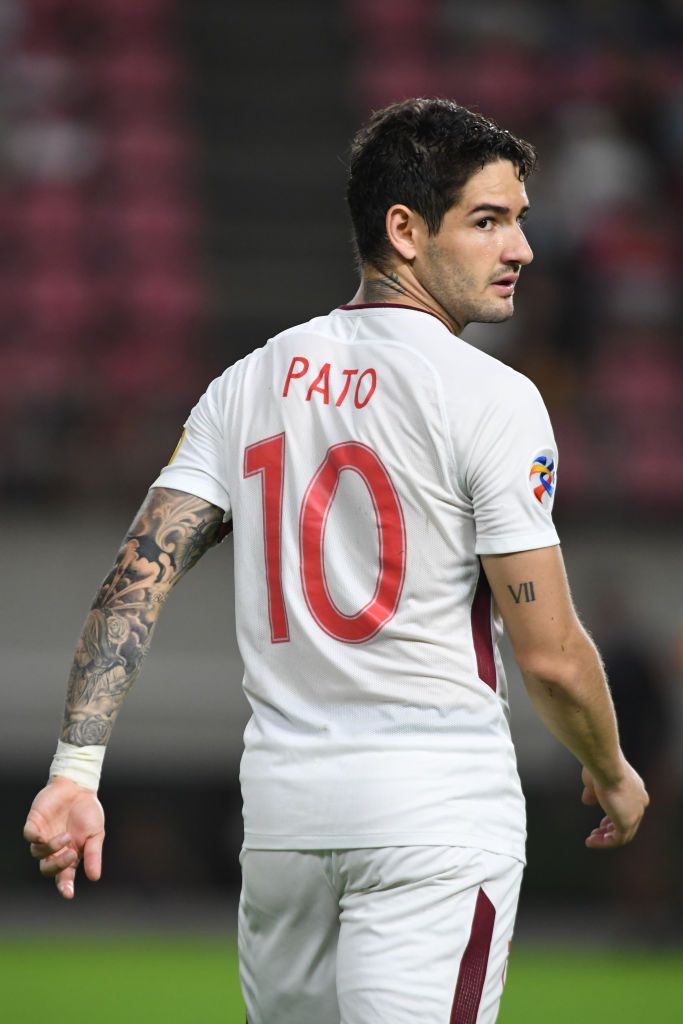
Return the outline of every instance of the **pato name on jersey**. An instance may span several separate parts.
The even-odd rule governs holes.
[[[312,370],[309,375],[310,364],[308,358],[296,355],[292,360],[284,382],[282,397],[287,398],[290,392],[290,383],[295,382],[293,393],[298,394],[308,402],[314,399],[329,406],[331,397],[335,406],[340,406],[349,397],[357,408],[364,408],[373,397],[377,384],[377,374],[375,368],[368,368],[362,371],[357,368],[340,370],[327,361],[318,371]]]

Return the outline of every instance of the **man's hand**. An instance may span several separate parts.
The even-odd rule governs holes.
[[[31,855],[40,861],[40,870],[43,875],[54,878],[59,892],[66,899],[73,899],[76,868],[82,858],[86,876],[93,881],[99,880],[101,872],[102,847],[104,839],[104,812],[95,792],[57,775],[36,796],[29,812],[23,834],[30,847]]]
[[[606,813],[598,827],[594,829],[586,840],[586,846],[592,849],[605,849],[625,845],[633,839],[640,825],[643,816],[650,801],[642,779],[624,759],[624,773],[619,782],[610,786],[599,786],[586,767],[582,769],[583,790],[582,802],[587,805],[600,805]]]

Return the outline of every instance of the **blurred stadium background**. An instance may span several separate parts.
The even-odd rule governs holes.
[[[614,1017],[605,1008],[608,974],[578,969],[568,989],[586,992],[584,1020],[645,1021],[665,960],[679,976],[656,1020],[683,1021],[683,815],[683,630],[683,348],[680,334],[683,180],[682,10],[677,0],[575,0],[564,3],[433,0],[203,0],[0,0],[0,390],[3,601],[0,865],[6,888],[0,913],[3,961],[18,990],[38,984],[33,965],[65,935],[82,951],[93,935],[165,932],[227,942],[234,929],[241,827],[237,769],[245,717],[233,624],[230,541],[207,557],[173,597],[162,619],[151,654],[110,746],[102,791],[109,818],[104,880],[94,889],[82,882],[75,905],[64,907],[35,870],[18,835],[30,800],[44,779],[55,742],[72,649],[87,607],[148,484],[173,450],[187,412],[213,375],[279,330],[346,301],[356,288],[343,195],[347,140],[370,110],[410,95],[446,95],[489,114],[538,145],[541,167],[529,184],[534,265],[524,276],[514,320],[501,327],[472,326],[464,336],[532,377],[547,399],[561,450],[557,519],[580,613],[602,646],[620,714],[625,747],[653,793],[649,817],[635,846],[605,858],[582,848],[596,813],[580,807],[577,768],[534,720],[515,669],[511,669],[513,721],[530,816],[529,860],[518,930],[520,948],[618,950],[650,947],[651,975],[626,959],[622,977],[641,978],[647,1003],[632,1000]],[[179,1002],[166,1021],[198,1019]],[[240,1012],[221,1016],[220,999],[210,1020],[241,1021]],[[500,1020],[538,1020],[528,1009]]]

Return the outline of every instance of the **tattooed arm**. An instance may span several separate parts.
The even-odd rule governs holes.
[[[152,488],[124,540],[113,567],[97,593],[78,644],[69,680],[61,739],[77,747],[106,745],[123,700],[140,671],[159,614],[172,587],[222,535],[222,510],[200,499],[174,489]],[[100,877],[105,815],[94,791],[56,773],[34,799],[23,833],[43,875],[54,877],[59,893],[66,899],[73,899],[77,864],[83,858],[86,876],[93,881]]]
[[[548,729],[572,752],[583,766],[583,803],[600,804],[607,815],[585,842],[591,849],[622,845],[633,838],[649,801],[641,779],[626,760],[620,747],[616,718],[601,659],[594,644],[579,622],[571,598],[559,545],[510,555],[483,556],[482,562],[495,599],[503,619],[528,692],[535,709]]]
[[[100,588],[87,618],[77,647],[68,685],[61,740],[77,746],[106,744],[123,701],[140,671],[160,611],[171,589],[219,538],[223,514],[222,510],[194,496],[170,489],[154,488],[150,492],[124,539],[112,569]]]

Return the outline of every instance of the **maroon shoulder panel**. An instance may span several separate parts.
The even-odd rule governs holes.
[[[485,980],[496,913],[494,906],[481,888],[478,893],[469,941],[462,958],[450,1018],[450,1024],[476,1024],[477,1017]]]
[[[471,625],[479,677],[496,692],[497,686],[497,678],[495,662],[491,621],[491,592],[484,570],[480,567],[479,576],[471,610]]]

